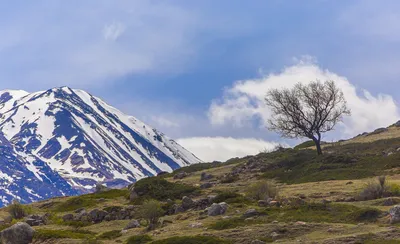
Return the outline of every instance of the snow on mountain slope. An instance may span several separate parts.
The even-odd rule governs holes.
[[[131,116],[126,115],[97,98],[83,91],[62,87],[34,93],[29,93],[22,91],[0,91],[0,129],[4,135],[3,139],[10,145],[15,158],[20,158],[19,162],[26,166],[27,170],[34,175],[34,180],[43,180],[34,162],[38,161],[43,162],[53,171],[58,173],[70,186],[80,191],[91,190],[99,181],[111,187],[123,186],[144,177],[154,175],[161,171],[170,171],[180,167],[201,162],[198,158],[162,133]],[[0,181],[12,176],[8,175],[3,177],[3,165],[0,165]]]

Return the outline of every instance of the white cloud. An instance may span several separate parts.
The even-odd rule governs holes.
[[[206,162],[211,162],[215,160],[220,161],[225,161],[232,158],[237,157],[243,157],[249,155],[254,155],[259,153],[263,151],[270,150],[279,145],[278,143],[266,141],[260,139],[248,138],[242,138],[238,139],[229,137],[194,137],[192,138],[182,138],[177,140],[178,143],[193,153],[202,160]]]
[[[115,23],[109,24],[104,26],[103,31],[103,35],[105,40],[109,40],[114,41],[118,39],[125,31],[125,27],[126,28],[124,24],[117,22],[113,22]]]
[[[225,90],[224,95],[221,99],[213,101],[209,109],[209,118],[212,124],[217,125],[225,125],[233,122],[237,126],[252,126],[255,119],[259,119],[260,123],[258,125],[265,128],[266,122],[270,115],[269,109],[264,106],[264,97],[268,89],[275,88],[290,87],[298,82],[305,83],[318,79],[322,81],[329,80],[334,80],[343,91],[348,103],[348,105],[352,112],[352,116],[345,118],[344,123],[337,128],[338,134],[335,136],[344,137],[354,136],[359,133],[372,130],[383,126],[387,126],[396,121],[400,118],[398,108],[396,103],[391,96],[383,94],[379,94],[375,96],[365,90],[361,90],[361,95],[357,93],[357,89],[347,78],[334,73],[328,70],[324,70],[308,58],[300,60],[294,65],[289,67],[285,67],[281,72],[268,74],[264,77],[259,79],[239,81],[235,83],[229,88]]]

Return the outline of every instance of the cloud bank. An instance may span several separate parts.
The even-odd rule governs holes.
[[[225,161],[232,158],[239,157],[243,157],[249,155],[254,155],[264,151],[270,151],[280,144],[279,143],[266,141],[260,139],[248,138],[239,138],[239,139],[228,137],[195,137],[191,138],[182,138],[177,140],[178,143],[193,153],[201,159],[206,162],[219,161]]]
[[[343,123],[338,126],[335,134],[331,134],[332,139],[336,139],[354,136],[365,131],[369,131],[380,127],[387,126],[400,118],[397,104],[391,96],[383,94],[374,95],[367,91],[358,89],[345,77],[339,75],[326,69],[319,67],[316,62],[309,58],[299,60],[294,66],[286,67],[280,72],[267,74],[262,78],[258,79],[238,81],[224,91],[223,97],[212,102],[208,114],[210,120],[213,125],[221,126],[233,123],[236,127],[255,126],[255,121],[257,121],[256,126],[265,128],[267,120],[270,116],[270,112],[264,104],[264,97],[267,91],[272,88],[276,88],[291,87],[300,82],[305,84],[314,80],[334,80],[342,90],[344,94],[352,113],[351,117],[346,117]]]

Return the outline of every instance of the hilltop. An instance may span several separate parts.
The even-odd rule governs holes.
[[[278,148],[272,152],[232,159],[222,163],[203,163],[180,168],[171,173],[143,179],[127,188],[118,190],[100,189],[96,193],[72,197],[61,197],[21,206],[29,216],[18,220],[10,220],[9,213],[10,207],[1,209],[0,215],[4,220],[3,229],[19,221],[30,221],[36,231],[34,243],[250,243],[257,244],[273,242],[288,243],[398,243],[400,238],[394,206],[400,202],[400,137],[392,136],[400,132],[400,128],[394,125],[385,129],[362,135],[346,141],[324,145],[324,155],[318,157],[314,150],[306,143],[294,149]],[[148,223],[143,217],[143,210],[154,203],[151,199],[158,201],[161,208],[159,224],[153,230],[148,230]],[[377,177],[383,175],[379,180],[384,181],[382,189]]]

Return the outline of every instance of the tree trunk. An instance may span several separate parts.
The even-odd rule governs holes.
[[[313,137],[312,139],[314,142],[317,150],[317,154],[320,155],[324,154],[322,153],[321,142],[320,135],[319,138],[317,138]]]

